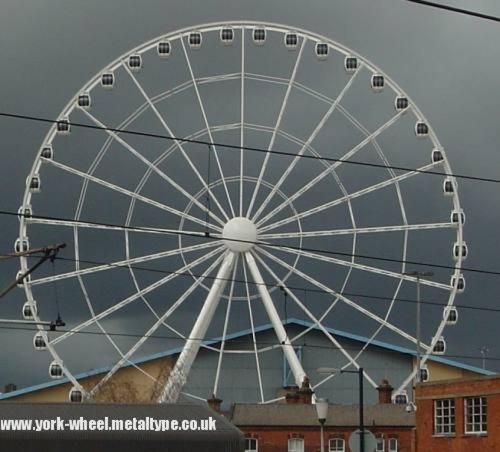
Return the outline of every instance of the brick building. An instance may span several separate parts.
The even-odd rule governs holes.
[[[288,393],[286,403],[266,404],[235,404],[229,418],[246,436],[246,452],[320,452],[320,425],[317,417],[316,408],[311,402],[311,395],[301,388]],[[415,452],[415,417],[413,412],[407,412],[406,405],[391,404],[390,385],[384,384],[380,392],[379,404],[364,405],[364,416],[365,428],[373,433],[378,443],[377,452]],[[350,452],[348,441],[351,434],[359,427],[359,407],[355,405],[330,405],[324,427],[325,452]]]
[[[500,451],[500,425],[498,420],[500,415],[500,376],[483,377],[423,383],[417,386],[416,393],[417,411],[416,415],[417,435],[417,451],[461,452],[470,451]]]

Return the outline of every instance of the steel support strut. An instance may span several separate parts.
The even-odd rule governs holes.
[[[203,306],[186,342],[184,347],[172,370],[159,398],[159,403],[176,403],[181,392],[186,382],[193,363],[217,308],[221,296],[228,280],[235,261],[235,253],[228,251],[221,265]]]
[[[254,258],[251,253],[246,252],[245,257],[248,267],[251,273],[260,295],[268,316],[275,331],[279,342],[295,379],[295,383],[299,386],[301,385],[306,375],[300,362],[294,350],[290,340],[287,334],[274,304],[268,291]]]

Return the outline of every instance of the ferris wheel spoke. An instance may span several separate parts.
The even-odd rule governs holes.
[[[328,166],[319,174],[289,197],[260,220],[257,224],[257,227],[264,223],[278,213],[295,200],[301,196],[318,183],[325,177],[330,174],[344,162],[349,159],[392,125],[400,118],[403,113],[402,111],[394,116],[346,153],[336,162]]]
[[[235,259],[235,253],[229,251],[224,254],[222,262],[208,294],[195,323],[192,328],[188,339],[171,372],[159,398],[159,402],[165,403],[176,403],[181,392],[187,381],[188,376],[203,340],[210,325],[227,282],[227,280],[233,268]]]
[[[276,123],[274,127],[269,145],[263,163],[261,167],[256,185],[253,192],[249,206],[247,210],[246,217],[250,217],[261,183],[263,177],[271,154],[270,151],[273,148],[277,133],[281,124],[284,112],[288,104],[289,95],[290,95],[301,59],[304,47],[307,39],[304,38],[301,45],[291,76],[289,80],[285,94]]]
[[[294,376],[295,383],[300,387],[306,374],[296,354],[292,344],[284,327],[258,267],[252,254],[246,251],[245,259],[255,284],[256,284],[262,302],[276,334],[277,340],[280,345]]]
[[[200,277],[196,278],[195,282],[178,298],[175,302],[148,330],[123,356],[99,382],[90,392],[91,396],[97,393],[102,386],[127,362],[129,362],[130,358],[158,329],[186,300],[222,260],[222,256],[219,256],[203,273]]]
[[[129,360],[146,341],[146,340],[154,334],[157,330],[185,301],[201,284],[222,260],[224,256],[220,256],[206,269],[200,277],[195,278],[195,282],[178,298],[175,302],[148,330],[127,352],[111,369],[90,392],[90,396],[96,394],[103,385],[127,362],[129,362]]]
[[[236,273],[239,257],[236,255],[235,262],[233,269],[230,288],[228,297],[228,301],[225,316],[222,338],[220,346],[215,378],[213,391],[213,395],[216,396],[218,392],[218,387],[219,383],[223,357],[225,348],[228,327],[231,309],[233,298],[236,275]]]
[[[259,239],[269,240],[270,239],[280,239],[297,238],[335,236],[340,235],[365,234],[391,232],[397,232],[415,230],[429,230],[439,229],[456,228],[458,224],[452,223],[433,223],[429,224],[415,224],[372,227],[360,228],[338,229],[309,231],[282,233],[259,234]]]
[[[68,338],[82,330],[92,325],[98,321],[123,308],[142,296],[147,294],[155,290],[188,271],[218,254],[222,252],[222,247],[214,250],[186,265],[177,269],[167,276],[144,288],[91,318],[52,340],[49,344],[54,345]]]
[[[159,202],[138,194],[99,178],[63,164],[54,160],[50,160],[49,163],[60,169],[107,188],[132,198],[173,214],[181,218],[184,218],[205,227],[207,226],[206,222],[184,212],[183,212]],[[208,224],[209,227],[221,233],[221,227],[212,224]]]
[[[360,66],[351,76],[346,84],[337,97],[331,105],[307,140],[299,151],[271,191],[260,206],[251,220],[256,222],[268,204],[300,160],[302,155],[311,144],[322,129],[337,107],[344,96],[351,86],[357,75],[360,71],[362,66]]]
[[[214,157],[216,161],[227,199],[233,217],[236,216],[226,182],[226,181],[221,164],[216,147],[213,143],[214,142],[211,130],[203,103],[201,97],[196,79],[194,74],[189,56],[185,46],[184,40],[181,37],[180,41],[182,46],[186,61],[193,83],[193,85],[199,105],[205,124],[206,129],[208,134],[213,152]]]
[[[337,297],[346,304],[361,313],[389,329],[395,332],[404,338],[416,344],[418,342],[415,338],[399,328],[368,310],[360,306],[342,294],[332,289],[305,273],[290,265],[284,261],[261,248],[258,248],[258,251],[283,267],[288,269],[298,276],[325,292],[335,297]],[[429,347],[422,343],[422,348],[428,349]]]
[[[256,254],[254,254],[256,258],[276,282],[293,300],[296,304],[323,333],[332,343],[347,359],[357,370],[360,367],[355,358],[351,356],[330,332],[325,328],[321,322],[300,300],[287,286],[285,282],[277,276],[273,270],[265,263],[261,257]],[[373,387],[378,388],[377,384],[367,373],[363,374]]]
[[[106,133],[113,139],[119,143],[138,159],[143,162],[146,166],[157,174],[157,175],[168,183],[183,195],[212,217],[215,221],[222,225],[225,223],[223,221],[195,198],[187,191],[172,179],[161,170],[132,146],[118,135],[118,134],[111,130],[103,123],[85,109],[83,109],[84,114],[99,127],[105,129]]]
[[[31,224],[39,224],[53,226],[59,226],[74,227],[88,229],[124,231],[132,233],[158,234],[163,235],[173,235],[178,236],[180,231],[176,229],[154,228],[143,226],[127,226],[111,225],[74,220],[63,220],[39,218],[26,218],[27,222]],[[188,235],[196,237],[207,237],[204,232],[182,230],[182,234]],[[222,234],[211,233],[211,237],[220,238]]]
[[[279,250],[292,254],[297,255],[319,261],[331,263],[376,274],[397,279],[401,279],[415,283],[416,283],[418,278],[382,269],[358,263],[352,261],[348,261],[308,251],[285,247],[279,247]],[[452,290],[452,287],[448,285],[425,279],[420,279],[420,284],[444,290],[448,292]],[[266,247],[270,245],[261,245]]]
[[[66,279],[95,273],[99,272],[137,264],[178,255],[182,253],[204,250],[218,246],[220,247],[220,242],[210,242],[161,252],[117,261],[83,269],[79,268],[79,259],[76,257],[78,267],[77,270],[52,276],[32,280],[31,285],[37,285],[49,283]]]
[[[133,81],[138,89],[144,97],[150,108],[155,114],[170,137],[174,137],[175,136],[163,117],[158,110],[150,97],[128,67],[126,63],[122,61],[122,65]],[[206,182],[192,161],[182,145],[177,139],[173,139],[174,143],[177,147],[191,168],[207,191],[208,195],[212,197],[212,198],[227,221],[228,217],[227,214],[209,188]],[[183,188],[181,187],[162,172],[161,170],[158,174],[163,178],[167,177],[167,181],[179,191],[220,224],[223,224],[222,220],[204,205]],[[156,165],[150,164],[151,169],[156,172],[159,171]]]
[[[254,351],[257,374],[258,379],[261,402],[265,402],[264,394],[262,378],[260,364],[259,353],[257,345],[255,328],[254,323],[253,314],[250,297],[250,293],[246,265],[245,261],[242,262],[244,277],[246,294],[248,307],[249,317],[252,335],[252,339]]]
[[[241,89],[240,112],[240,123],[241,121],[240,130],[240,175],[239,208],[239,217],[243,216],[243,190],[244,168],[244,135],[245,101],[245,28],[241,28],[241,37],[242,41],[241,46]]]
[[[328,209],[344,203],[350,200],[358,198],[366,195],[386,187],[390,186],[417,175],[422,174],[422,172],[431,170],[442,162],[437,162],[426,165],[415,170],[409,171],[400,175],[383,181],[345,196],[333,200],[295,215],[292,215],[282,220],[259,228],[260,233],[265,232],[287,224],[292,222],[324,211]]]

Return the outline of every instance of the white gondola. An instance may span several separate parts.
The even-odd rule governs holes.
[[[63,378],[63,369],[61,363],[57,361],[54,361],[50,364],[49,369],[49,376],[54,379],[59,379]]]
[[[253,31],[252,35],[253,39],[253,42],[258,45],[262,45],[265,43],[266,39],[266,29],[264,28],[255,28]]]
[[[446,344],[445,340],[443,336],[440,336],[433,346],[433,350],[432,352],[433,354],[442,355],[445,353],[446,349]]]
[[[431,154],[431,159],[432,163],[437,163],[443,161],[444,161],[444,154],[442,150],[437,149],[433,149],[432,153]]]
[[[315,53],[316,55],[319,60],[324,60],[328,57],[329,51],[329,47],[327,43],[323,43],[319,42],[321,43],[316,43],[315,48]]]
[[[24,237],[22,238],[17,238],[15,241],[14,245],[14,249],[15,253],[20,253],[25,252],[29,250],[29,242],[28,238]]]
[[[29,189],[31,193],[36,193],[40,192],[41,188],[41,180],[39,174],[35,174],[30,177],[29,176],[27,182],[29,185]]]
[[[456,307],[450,306],[448,306],[444,308],[443,313],[443,318],[445,321],[447,325],[454,325],[457,323],[458,319],[458,311]]]
[[[77,106],[83,109],[89,109],[91,105],[91,98],[89,93],[85,92],[78,95]]]
[[[453,251],[453,256],[455,260],[457,260],[461,257],[464,261],[466,259],[468,254],[468,250],[467,246],[465,242],[457,242],[454,244]]]
[[[359,67],[359,63],[357,57],[350,56],[346,56],[344,60],[344,67],[346,71],[351,73],[356,71]]]
[[[162,58],[167,58],[171,53],[171,45],[169,41],[159,41],[157,47],[157,51],[158,55]]]
[[[201,48],[202,42],[202,34],[199,32],[191,32],[188,37],[188,42],[189,46],[193,49],[197,49]]]
[[[384,89],[385,83],[385,79],[383,75],[379,74],[373,74],[371,78],[371,86],[373,90],[373,91],[378,92],[382,91]]]
[[[69,392],[68,397],[69,401],[73,403],[81,403],[83,400],[83,392],[81,388],[77,387],[73,387]]]
[[[127,64],[130,70],[135,72],[140,70],[142,66],[142,58],[140,54],[133,54],[128,57]]]
[[[395,99],[394,104],[395,110],[399,112],[402,111],[406,111],[409,107],[409,101],[407,97],[401,96],[397,96]]]
[[[33,345],[36,351],[46,350],[47,346],[47,342],[46,335],[44,332],[37,332],[34,337],[33,340]]]
[[[422,365],[420,369],[420,382],[427,382],[429,379],[429,371],[427,366],[426,365]]]
[[[30,218],[32,215],[33,214],[31,205],[24,205],[26,206],[21,206],[18,210],[18,215],[19,219],[24,218]]]
[[[221,29],[220,34],[220,39],[223,44],[227,46],[232,44],[234,40],[234,31],[231,27],[226,27]]]
[[[46,160],[52,160],[53,158],[53,149],[51,145],[49,144],[43,147],[41,151],[41,158],[45,159]]]
[[[446,178],[443,183],[443,191],[445,196],[453,196],[455,190],[454,189],[454,184],[452,179],[450,178]]]
[[[393,399],[395,404],[404,404],[404,405],[408,404],[408,395],[406,390],[402,390],[394,395]]]
[[[115,83],[115,78],[113,73],[111,72],[106,72],[101,75],[101,85],[102,87],[107,89],[111,89],[114,87]]]
[[[450,218],[452,223],[455,224],[465,224],[465,214],[462,209],[458,210],[452,210]]]
[[[26,320],[32,320],[34,319],[34,315],[36,312],[36,303],[34,300],[32,303],[28,302],[25,302],[22,309],[23,318]]]
[[[457,289],[457,293],[462,293],[465,291],[465,287],[466,285],[464,276],[461,273],[458,277],[458,278],[454,275],[451,277],[450,286]]]
[[[284,43],[286,48],[290,50],[295,50],[298,46],[298,41],[299,43],[298,35],[295,33],[286,33],[284,37]]]
[[[22,288],[24,287],[24,283],[30,283],[31,281],[31,275],[29,274],[23,277],[25,271],[19,270],[16,275],[17,287]]]
[[[57,132],[60,135],[68,135],[70,132],[70,123],[69,118],[65,117],[60,119],[56,122],[56,126]]]
[[[429,129],[428,124],[422,121],[417,121],[415,125],[415,135],[419,138],[424,138],[428,136],[429,134]]]

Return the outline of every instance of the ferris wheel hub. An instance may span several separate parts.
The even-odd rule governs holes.
[[[222,235],[226,247],[232,251],[237,252],[245,252],[250,250],[254,246],[257,235],[257,229],[254,223],[249,219],[245,217],[235,217],[230,220],[224,225]]]

